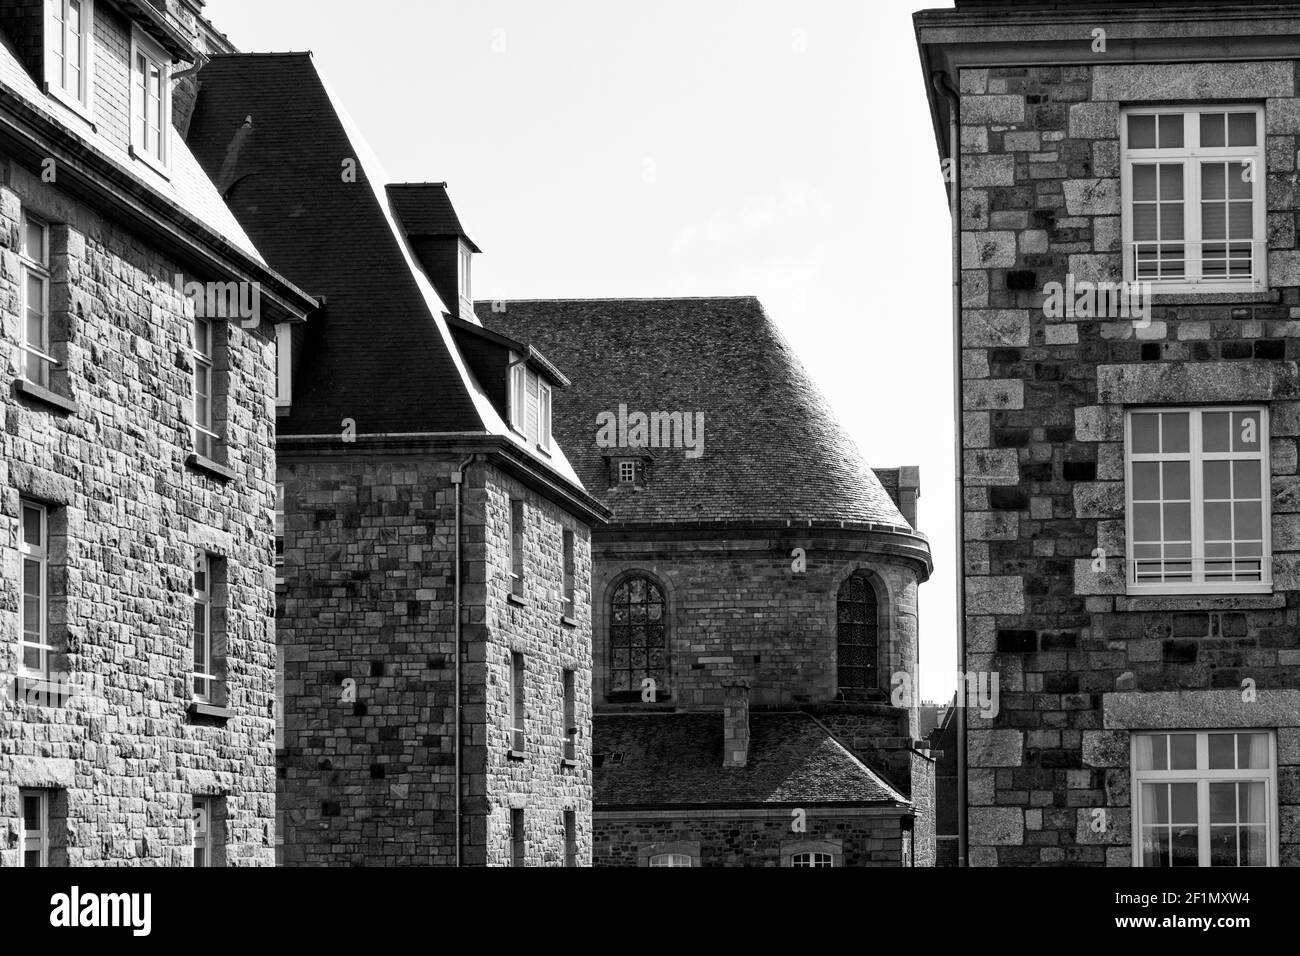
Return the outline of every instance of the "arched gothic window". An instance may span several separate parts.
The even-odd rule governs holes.
[[[668,673],[668,640],[666,607],[663,589],[648,576],[636,575],[625,579],[615,590],[611,598],[610,615],[610,691],[617,694],[642,693],[647,678],[653,680],[657,698],[666,692]]]
[[[854,572],[840,587],[837,602],[837,649],[838,685],[841,692],[857,694],[878,689],[878,666],[879,608],[875,589],[865,572]]]

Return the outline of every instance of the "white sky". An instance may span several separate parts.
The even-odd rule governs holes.
[[[919,524],[932,543],[937,573],[921,590],[921,692],[926,699],[946,699],[955,687],[950,223],[910,15],[916,8],[952,5],[946,0],[615,0],[369,0],[210,0],[206,13],[240,49],[251,52],[309,50],[392,177],[398,181],[447,181],[462,222],[484,253],[475,262],[475,298],[617,297],[755,295],[760,298],[873,466],[920,465],[922,485]]]

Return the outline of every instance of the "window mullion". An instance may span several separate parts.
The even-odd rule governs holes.
[[[1192,558],[1193,568],[1192,580],[1196,585],[1205,583],[1204,530],[1204,496],[1202,451],[1203,447],[1202,414],[1201,410],[1193,410],[1189,417],[1189,461],[1191,498]]]

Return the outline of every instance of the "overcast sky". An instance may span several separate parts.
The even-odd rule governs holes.
[[[922,486],[919,526],[932,542],[937,572],[921,589],[921,691],[927,699],[948,697],[955,685],[950,225],[910,14],[916,8],[952,5],[942,0],[585,0],[366,0],[210,0],[206,13],[245,52],[309,50],[396,181],[447,181],[462,222],[484,253],[475,263],[476,298],[615,297],[757,295],[785,334],[872,466],[920,465]]]

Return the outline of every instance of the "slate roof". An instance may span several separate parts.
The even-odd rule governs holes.
[[[404,183],[388,185],[388,192],[396,212],[408,234],[419,237],[462,237],[475,253],[481,252],[467,234],[449,197],[446,183]]]
[[[53,120],[90,146],[99,156],[108,160],[135,180],[164,197],[206,226],[252,260],[265,265],[264,260],[181,137],[174,132],[172,138],[171,170],[168,178],[157,175],[132,159],[120,145],[90,130],[80,117],[53,97],[46,95],[23,65],[7,36],[0,34],[0,84],[38,112]]]
[[[571,378],[573,385],[554,401],[554,429],[587,489],[614,512],[613,523],[747,521],[874,523],[908,528],[904,517],[834,416],[826,401],[756,297],[507,301],[503,312],[479,302],[475,310],[485,326],[539,348]],[[704,412],[703,456],[689,460],[681,449],[652,449],[652,472],[643,489],[609,488],[608,450],[597,445],[597,415],[605,410],[617,415],[622,404],[631,412]]]
[[[594,805],[598,808],[648,806],[663,809],[672,807],[841,804],[846,803],[910,806],[910,802],[836,741],[829,731],[807,714],[751,712],[749,760],[744,768],[723,768],[723,715],[718,713],[594,715],[593,736],[604,759],[594,771]]]

